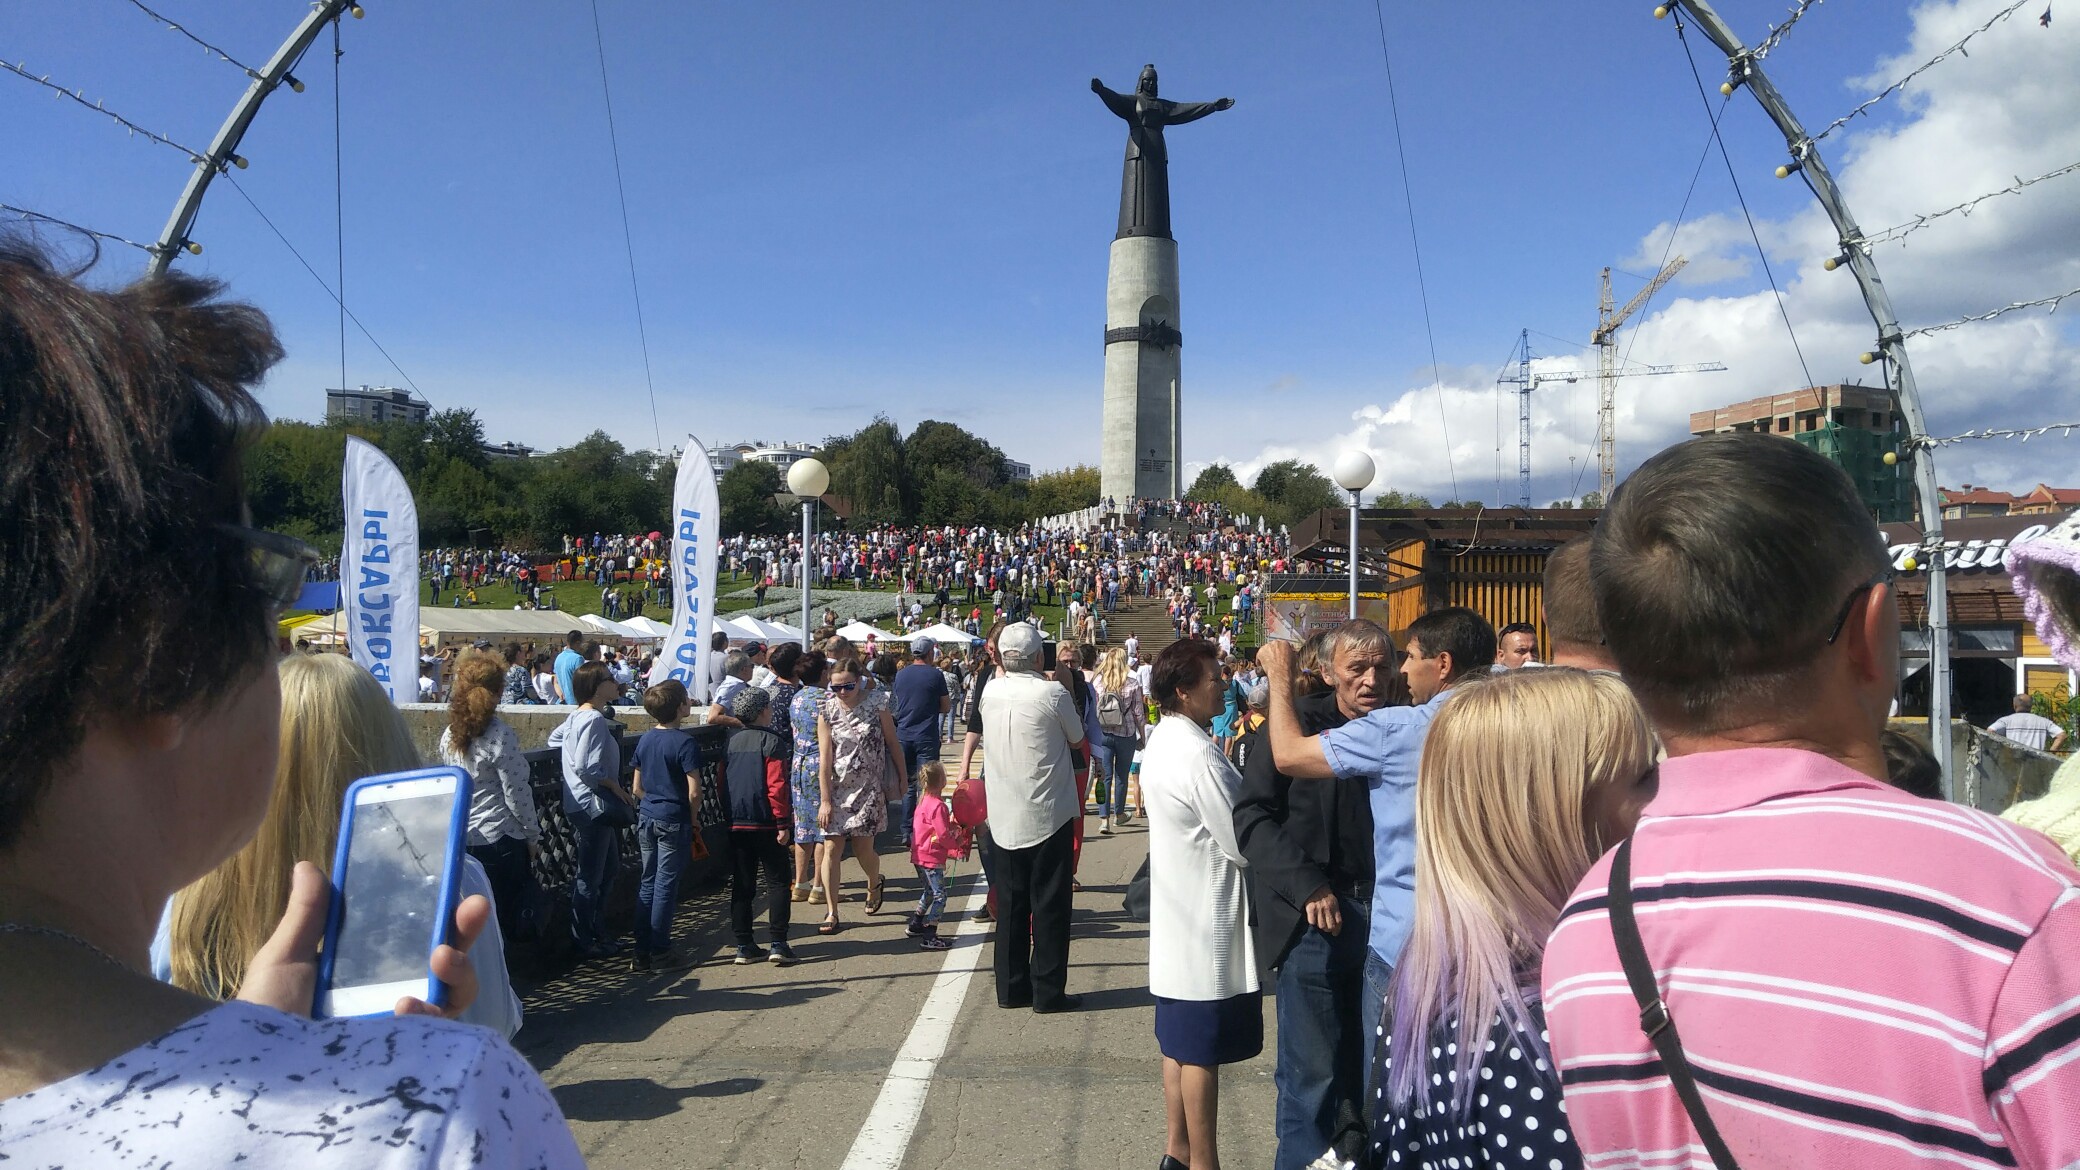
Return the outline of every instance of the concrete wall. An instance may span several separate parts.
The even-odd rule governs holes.
[[[2024,747],[1961,720],[1953,720],[1951,731],[1956,802],[1996,814],[2015,803],[2042,796],[2064,759]],[[1925,718],[1894,718],[1890,725],[1926,745],[1929,741],[1929,721]]]
[[[1125,341],[1106,346],[1101,447],[1101,492],[1118,500],[1133,497],[1170,497],[1181,494],[1176,390],[1180,382],[1181,348]],[[1108,273],[1106,328],[1115,329],[1163,321],[1182,330],[1176,241],[1153,237],[1129,237],[1112,243]],[[1161,468],[1143,468],[1152,451]]]

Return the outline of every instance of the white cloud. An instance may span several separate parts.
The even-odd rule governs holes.
[[[1615,396],[1621,475],[1645,455],[1686,436],[1689,412],[1803,385],[1877,379],[1855,359],[1875,342],[1875,330],[1848,271],[1825,272],[1820,263],[1837,250],[1835,231],[1817,205],[1789,217],[1755,225],[1779,277],[1799,349],[1794,350],[1775,299],[1752,264],[1755,248],[1737,208],[1704,212],[1682,226],[1674,249],[1692,260],[1676,287],[1716,287],[1729,295],[1664,298],[1623,342],[1635,362],[1724,361],[1730,372],[1622,380]],[[2042,29],[2024,13],[2006,21],[1872,111],[1894,121],[1859,118],[1823,141],[1821,149],[1867,235],[2080,159],[2080,25],[2066,20]],[[2080,173],[1988,201],[1875,250],[1874,257],[1904,327],[1909,330],[2080,287]],[[1503,433],[1501,502],[1516,501],[1515,403],[1503,402],[1499,427],[1495,391],[1472,376],[1447,377],[1441,417],[1437,390],[1411,387],[1354,409],[1349,427],[1233,459],[1244,478],[1272,459],[1299,457],[1327,466],[1345,448],[1363,445],[1383,468],[1381,485],[1443,497],[1453,492],[1496,500],[1496,433]],[[2080,314],[2035,310],[1912,340],[1909,353],[1933,433],[2080,420]],[[1943,448],[1937,462],[1944,483],[1975,482],[2021,490],[2041,481],[2080,482],[2080,440],[2051,437],[2029,442],[1971,442]],[[1578,395],[1543,389],[1533,399],[1534,504],[1572,493],[1565,459],[1593,459],[1594,388],[1585,383]],[[1843,111],[1965,35],[1985,18],[1984,4],[1937,2],[1915,8],[1907,45],[1848,84]],[[1673,225],[1664,221],[1618,267],[1651,271],[1666,249]],[[1800,112],[1816,130],[1838,111],[1808,110]],[[1593,467],[1579,481],[1584,490],[1596,484]]]

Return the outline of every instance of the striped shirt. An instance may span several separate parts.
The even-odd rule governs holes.
[[[1711,1116],[1743,1167],[2069,1167],[2080,1156],[2080,873],[2042,836],[1970,809],[1912,798],[1816,753],[1750,748],[1669,759],[1634,837],[1633,888],[1642,941]],[[1644,1034],[1609,931],[1606,857],[1577,888],[1545,952],[1543,999],[1569,1117],[1590,1170],[1710,1170],[1711,1164]]]

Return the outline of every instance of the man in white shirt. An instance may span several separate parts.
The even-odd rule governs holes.
[[[1988,729],[1995,734],[2001,735],[2020,745],[2040,751],[2057,751],[2062,749],[2067,739],[2064,729],[2056,722],[2032,712],[2032,696],[2026,692],[2014,697],[2014,713],[1995,721]]]
[[[999,1007],[1030,1007],[1041,1014],[1076,1010],[1081,999],[1066,994],[1072,885],[1072,837],[1082,810],[1070,749],[1083,742],[1083,723],[1066,689],[1040,673],[1044,645],[1039,629],[1021,622],[1007,627],[997,640],[1002,668],[981,694],[982,737],[987,751],[987,792],[992,855],[991,880],[999,898],[994,967]]]
[[[1140,642],[1137,634],[1130,633],[1125,641],[1124,646],[1129,662],[1138,665]]]

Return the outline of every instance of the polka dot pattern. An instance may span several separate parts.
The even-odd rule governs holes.
[[[1433,1030],[1427,1054],[1419,1047],[1410,1051],[1423,1062],[1428,1086],[1413,1100],[1396,1108],[1381,1091],[1375,1094],[1371,1147],[1373,1170],[1487,1170],[1499,1167],[1581,1170],[1580,1153],[1570,1137],[1557,1079],[1544,1059],[1497,1016],[1478,1062],[1465,1112],[1455,1111],[1451,1101],[1460,1079],[1455,1075],[1457,1020],[1450,1020]],[[1373,1054],[1373,1084],[1385,1086],[1392,1074],[1392,1057],[1383,1038]]]

